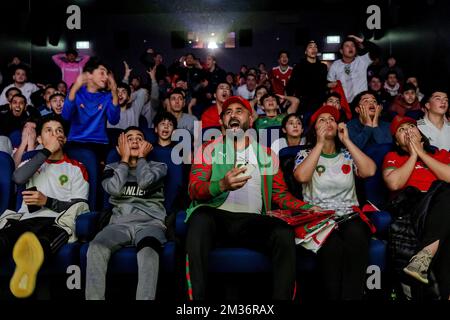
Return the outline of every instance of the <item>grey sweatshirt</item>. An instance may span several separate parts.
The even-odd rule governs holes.
[[[147,161],[143,158],[138,159],[136,168],[131,168],[125,163],[118,162],[107,165],[104,172],[102,185],[105,191],[111,195],[109,202],[113,205],[113,214],[111,218],[111,223],[116,223],[139,222],[143,222],[147,220],[151,217],[160,220],[164,222],[166,214],[164,206],[164,196],[163,187],[164,178],[167,173],[167,165],[163,163],[151,161]]]

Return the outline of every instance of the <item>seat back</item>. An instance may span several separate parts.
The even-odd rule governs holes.
[[[22,137],[22,132],[19,130],[15,130],[9,134],[9,138],[11,142],[13,148],[16,148],[20,146]]]
[[[0,151],[0,215],[9,207],[10,201],[13,194],[13,190],[12,175],[14,171],[15,166],[14,165],[14,161],[8,153]]]
[[[179,197],[183,182],[183,164],[175,164],[172,160],[171,155],[173,148],[164,148],[157,146],[155,146],[153,151],[149,154],[149,160],[165,163],[168,168],[167,175],[165,179],[164,191],[165,199],[165,207],[168,214],[173,211],[175,207],[174,204],[178,196]]]
[[[295,159],[299,151],[305,148],[307,146],[301,145],[296,146],[289,146],[282,149],[279,152],[280,167],[283,172],[284,178],[289,190],[295,197],[299,199],[303,199],[302,190],[302,184],[296,181],[295,176],[294,178],[293,172],[295,165]]]
[[[23,199],[22,195],[22,191],[26,190],[25,189],[25,185],[23,184],[21,185],[17,185],[16,200],[16,211],[20,211],[19,210],[22,204]],[[23,162],[27,160],[29,160],[35,156],[39,150],[33,150],[31,151],[25,152],[22,156],[21,162]]]
[[[364,184],[365,198],[380,208],[383,207],[387,200],[389,192],[384,182],[382,175],[382,166],[384,158],[387,153],[393,149],[393,144],[389,143],[387,144],[378,144],[372,145],[368,147],[363,150],[365,154],[371,158],[376,164],[377,168],[375,175],[371,177],[365,179]]]

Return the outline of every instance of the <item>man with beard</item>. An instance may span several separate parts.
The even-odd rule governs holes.
[[[349,136],[352,142],[361,150],[371,145],[375,144],[392,143],[392,138],[389,127],[391,127],[389,123],[380,120],[380,115],[382,111],[382,107],[376,99],[374,95],[368,91],[364,91],[357,95],[354,102],[357,103],[355,110],[358,113],[359,117],[353,119],[346,124],[349,132]]]
[[[226,82],[220,82],[217,86],[214,96],[216,100],[216,104],[211,106],[204,111],[201,117],[202,124],[202,128],[221,127],[220,120],[220,115],[222,111],[222,107],[224,102],[230,97],[231,93],[231,86]]]
[[[206,298],[208,259],[209,252],[219,243],[223,246],[246,247],[268,253],[273,263],[273,299],[292,300],[294,293],[295,271],[295,247],[293,229],[279,219],[274,219],[265,214],[272,209],[272,202],[277,204],[281,209],[318,209],[300,200],[290,194],[284,181],[282,171],[278,169],[278,158],[271,151],[243,133],[253,125],[252,115],[253,111],[249,102],[241,97],[233,96],[224,101],[221,117],[222,124],[227,133],[210,142],[205,143],[194,159],[191,171],[188,189],[192,202],[187,211],[188,232],[186,242],[187,255],[186,259],[188,286],[191,290],[190,299],[202,300]]]
[[[342,42],[340,52],[343,58],[333,62],[328,72],[327,78],[330,82],[327,87],[334,88],[337,84],[337,80],[341,81],[348,103],[351,103],[356,95],[361,92],[367,90],[367,68],[375,59],[379,54],[379,47],[368,41],[366,41],[353,35],[350,35]],[[357,54],[357,46],[361,49],[365,48],[369,52],[361,56]]]

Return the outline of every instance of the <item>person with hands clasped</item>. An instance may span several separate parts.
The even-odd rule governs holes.
[[[294,171],[294,175],[297,181],[303,184],[303,199],[326,210],[334,210],[337,217],[348,217],[352,216],[358,204],[355,185],[355,175],[364,178],[374,176],[376,169],[375,163],[367,156],[350,140],[347,127],[344,123],[338,123],[340,116],[339,112],[335,107],[325,105],[320,108],[310,117],[310,130],[307,136],[307,144],[311,145],[311,149],[301,150],[297,156]],[[321,291],[325,299],[334,300],[359,300],[363,297],[369,246],[369,229],[366,224],[365,216],[360,214],[362,219],[357,218],[348,220],[339,224],[339,228],[332,232],[318,252]]]
[[[414,212],[410,212],[413,222],[416,227],[416,233],[418,244],[418,251],[403,268],[404,272],[425,284],[429,283],[428,275],[430,271],[434,271],[442,299],[450,299],[450,201],[450,152],[432,147],[426,137],[420,132],[414,119],[407,117],[396,116],[393,120],[390,128],[396,144],[394,151],[388,153],[384,159],[383,168],[383,177],[386,184],[391,191],[400,192],[409,187],[417,190],[413,197],[406,200],[409,204],[413,203]],[[427,199],[429,202],[426,206]]]
[[[155,300],[159,268],[159,255],[163,245],[166,241],[166,229],[165,222],[166,212],[164,206],[164,178],[167,173],[167,165],[163,163],[145,160],[154,147],[149,142],[145,141],[144,134],[138,127],[129,127],[118,137],[118,144],[116,148],[121,160],[118,162],[106,165],[103,176],[102,185],[105,191],[111,196],[109,200],[112,207],[112,213],[109,221],[90,243],[87,255],[86,284],[86,290],[85,294],[87,300],[105,300],[106,278],[108,262],[114,252],[125,246],[135,246],[137,251],[138,275],[138,281],[136,295],[136,300]]]
[[[365,91],[357,95],[354,100],[354,104],[356,105],[355,110],[359,116],[351,120],[347,124],[350,138],[357,147],[362,150],[372,145],[377,144],[392,143],[392,136],[389,129],[390,124],[380,119],[383,108],[378,102],[375,96],[371,92]]]
[[[37,141],[43,145],[43,149],[38,151],[32,158],[23,162],[15,171],[13,177],[14,182],[20,185],[26,185],[26,189],[22,193],[23,201],[18,213],[7,209],[0,217],[0,257],[3,258],[13,252],[13,257],[16,263],[16,270],[9,286],[13,294],[18,297],[27,297],[33,293],[37,274],[44,260],[53,255],[66,243],[76,241],[75,221],[78,214],[90,211],[87,204],[89,186],[87,173],[83,165],[74,160],[68,158],[63,152],[63,147],[66,141],[63,124],[55,117],[50,116],[42,120],[37,130]]]

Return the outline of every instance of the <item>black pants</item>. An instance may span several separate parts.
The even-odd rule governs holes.
[[[432,262],[432,268],[435,274],[439,287],[442,299],[448,299],[450,292],[450,188],[448,183],[446,186],[441,188],[433,197],[431,201],[425,222],[421,248],[422,248],[438,240],[440,241],[438,250]]]
[[[369,228],[361,219],[357,218],[340,224],[338,229],[333,231],[318,252],[319,271],[321,291],[324,295],[324,299],[335,300],[361,300],[363,297],[368,260],[369,240]]]
[[[44,257],[48,257],[50,255],[55,253],[63,244],[67,243],[69,236],[66,231],[55,224],[55,218],[32,218],[21,221],[12,221],[0,230],[0,258],[4,258],[7,256],[11,256],[13,248],[18,238],[27,231],[32,232],[37,236],[44,250]]]
[[[206,296],[206,290],[209,252],[215,247],[220,246],[235,247],[244,247],[267,253],[271,258],[273,266],[273,299],[282,300],[288,300],[293,298],[295,283],[295,236],[291,227],[281,220],[266,216],[249,213],[236,213],[205,207],[200,207],[190,217],[186,242],[193,299],[198,300],[204,300]]]

